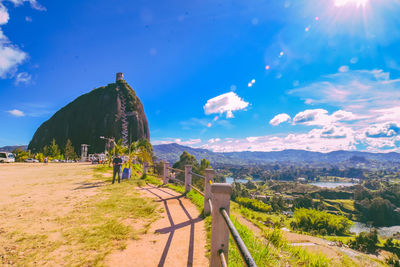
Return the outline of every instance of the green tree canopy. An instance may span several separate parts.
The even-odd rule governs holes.
[[[74,148],[70,139],[68,139],[65,146],[64,151],[65,159],[68,160],[74,160],[78,157],[77,156],[75,152]]]
[[[208,160],[204,159],[202,159],[200,165],[195,156],[194,156],[185,151],[180,155],[180,160],[173,165],[173,168],[178,169],[185,170],[185,165],[192,165],[192,172],[202,175],[204,175],[204,170],[208,168],[210,168],[210,164]],[[192,184],[202,190],[204,189],[204,179],[200,177],[193,175],[192,176]],[[181,180],[184,181],[184,174],[182,173],[178,173],[176,177],[176,178]]]
[[[49,146],[45,146],[43,149],[43,154],[48,157],[57,158],[59,158],[61,154],[61,152],[57,144],[56,143],[55,139],[53,137],[51,144]]]
[[[29,151],[25,151],[20,148],[17,148],[13,150],[12,153],[15,154],[15,160],[18,162],[22,162],[28,158],[32,157],[31,156]]]

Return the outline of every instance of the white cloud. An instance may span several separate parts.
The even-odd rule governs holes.
[[[326,125],[331,123],[332,121],[331,117],[328,115],[328,111],[323,109],[310,109],[297,113],[293,119],[293,124],[317,125]]]
[[[309,132],[310,136],[313,135],[318,138],[336,139],[340,138],[344,138],[354,136],[354,132],[351,128],[334,126],[335,125],[327,125],[329,126],[325,126],[321,129],[314,129]]]
[[[349,71],[349,67],[345,65],[343,66],[342,66],[338,69],[340,73],[341,72],[348,72]]]
[[[0,28],[0,77],[5,78],[5,76],[9,73],[13,71],[15,71],[16,67],[20,64],[27,58],[27,54],[26,53],[22,51],[14,45],[12,45],[8,39],[3,33]]]
[[[400,107],[393,107],[391,108],[387,108],[381,109],[371,110],[371,113],[375,115],[374,119],[378,122],[395,122],[400,123]]]
[[[218,96],[208,100],[204,107],[203,107],[206,115],[213,114],[221,114],[226,113],[226,118],[234,118],[233,111],[239,110],[242,110],[248,107],[249,103],[240,98],[237,94],[233,92],[229,92]]]
[[[180,139],[175,139],[174,142],[181,145],[192,145],[196,144],[201,143],[201,139],[191,139],[184,141],[183,141]]]
[[[372,126],[367,128],[366,132],[366,136],[372,138],[392,137],[400,134],[400,124],[392,123],[384,123],[386,124],[374,125]]]
[[[25,116],[24,112],[20,110],[16,109],[11,110],[7,111],[8,113],[12,115],[17,117],[21,117]]]
[[[5,6],[0,2],[0,25],[3,25],[8,23],[10,16],[9,18],[9,14]]]
[[[272,119],[271,119],[269,123],[274,126],[276,126],[284,122],[289,122],[291,118],[288,114],[284,113],[282,113],[277,115]]]
[[[255,136],[238,139],[228,138],[220,141],[222,142],[205,144],[201,147],[203,148],[218,152],[239,151],[278,151],[288,149],[302,149],[311,151],[328,152],[338,150],[354,150],[356,147],[356,140],[350,129],[331,129],[327,128],[325,129],[314,129],[307,133],[291,134],[280,136],[275,136],[271,135],[265,136]]]
[[[214,143],[219,142],[222,140],[219,138],[212,138],[208,140],[208,143]]]
[[[346,72],[340,72],[324,76],[322,80],[303,87],[291,90],[288,94],[298,96],[308,104],[316,105],[317,104],[327,104],[347,111],[364,115],[372,109],[381,109],[396,106],[400,106],[400,79],[390,79],[390,73],[375,69],[373,70],[350,70]]]
[[[165,138],[164,140],[160,140],[152,141],[152,144],[156,145],[163,144],[167,144],[176,143],[180,145],[191,146],[201,143],[203,141],[200,139],[191,139],[185,140],[185,141],[179,138]]]
[[[30,22],[32,22],[33,21],[31,17],[27,16],[25,17],[25,21]]]
[[[19,6],[24,4],[25,2],[29,2],[32,8],[41,11],[46,11],[46,8],[44,7],[39,3],[35,0],[7,0],[11,2],[16,6]]]
[[[358,119],[361,117],[354,114],[351,112],[346,111],[342,110],[339,110],[335,112],[331,116],[334,121],[350,121]]]
[[[28,84],[31,80],[32,76],[29,74],[25,72],[20,72],[22,73],[18,73],[15,78],[15,84],[17,85],[21,83],[23,83]]]
[[[16,45],[11,43],[9,39],[5,36],[3,32],[0,27],[0,78],[5,78],[9,74],[14,74],[18,66],[26,60],[28,56],[25,52],[19,49]],[[17,6],[24,4],[24,2],[29,2],[32,8],[43,11],[46,9],[35,0],[7,0]],[[7,8],[2,4],[6,1],[0,1],[0,25],[4,25],[7,24],[10,18]]]

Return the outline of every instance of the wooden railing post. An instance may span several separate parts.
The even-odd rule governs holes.
[[[164,162],[163,169],[163,183],[166,184],[167,184],[169,179],[168,174],[168,170],[169,164],[168,162]]]
[[[220,212],[220,209],[224,208],[229,215],[230,204],[230,200],[232,192],[232,188],[230,184],[222,183],[214,183],[211,185],[212,201],[212,213],[211,236],[211,248],[210,267],[220,267],[219,250],[223,252],[228,266],[229,233],[229,230]]]
[[[214,178],[215,174],[215,170],[209,168],[205,170],[204,192],[204,213],[205,215],[209,215],[211,211],[211,209],[209,203],[209,199],[211,199],[211,184]]]
[[[191,172],[192,170],[192,165],[185,165],[185,193],[188,193],[191,189],[190,184],[191,186],[192,176]]]
[[[147,174],[147,162],[143,162],[143,176]]]

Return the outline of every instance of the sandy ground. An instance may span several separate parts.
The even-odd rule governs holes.
[[[14,232],[35,235],[47,235],[51,241],[59,241],[62,237],[59,226],[56,222],[57,218],[64,216],[72,211],[74,207],[88,198],[98,193],[103,183],[93,181],[92,174],[93,165],[85,163],[51,163],[47,164],[39,163],[15,163],[11,164],[0,164],[0,263],[5,263],[12,266],[16,263],[6,261],[7,253],[13,254],[16,248],[9,244],[8,235]],[[31,265],[41,265],[32,261]],[[22,253],[21,257],[25,257]]]
[[[141,236],[139,240],[135,240],[129,241],[125,250],[116,252],[108,256],[106,263],[107,266],[139,266],[143,267],[148,266],[169,266],[173,267],[188,266],[208,266],[209,262],[205,255],[206,235],[203,221],[199,216],[199,212],[193,204],[187,199],[175,191],[165,188],[159,188],[149,185],[138,190],[145,196],[152,198],[159,203],[164,209],[162,218],[153,223],[150,229],[146,235]]]
[[[87,182],[92,176],[92,165],[77,163],[73,164],[69,163],[51,163],[46,165],[41,163],[16,163],[14,164],[0,164],[0,229],[4,232],[8,232],[14,229],[22,229],[27,233],[32,233],[36,234],[42,231],[50,232],[55,226],[50,222],[56,217],[65,215],[71,211],[75,204],[97,193],[97,187],[103,185],[100,183]]]

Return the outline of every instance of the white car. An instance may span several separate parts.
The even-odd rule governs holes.
[[[39,161],[39,160],[31,158],[29,158],[25,160],[25,162],[30,163],[38,163]]]
[[[0,152],[0,163],[8,163],[15,162],[15,158],[14,154],[7,152]]]

